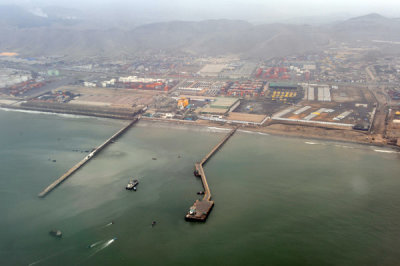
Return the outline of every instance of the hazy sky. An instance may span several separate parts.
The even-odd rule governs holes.
[[[243,19],[251,21],[264,21],[283,20],[308,16],[319,17],[336,15],[337,16],[356,16],[374,12],[393,17],[400,17],[400,0],[300,0],[214,0],[0,0],[2,4],[18,3],[27,6],[40,6],[53,5],[82,9],[93,14],[107,14],[121,16],[137,16],[148,17],[159,16],[161,20],[181,19],[186,20],[193,20],[219,18],[239,19]]]

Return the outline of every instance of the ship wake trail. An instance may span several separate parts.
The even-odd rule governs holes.
[[[106,248],[113,243],[116,239],[117,238],[114,238],[109,240],[100,247],[90,255],[89,254],[88,259],[92,257],[96,254],[102,250]]]
[[[88,246],[88,248],[92,248],[95,247],[100,244],[104,242],[104,240],[100,240],[102,241],[98,241]]]
[[[111,222],[107,224],[103,227],[108,227],[114,224],[112,223],[114,222]]]

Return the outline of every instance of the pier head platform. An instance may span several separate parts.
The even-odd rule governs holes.
[[[204,190],[204,197],[200,200],[196,200],[194,204],[190,208],[188,213],[186,214],[185,219],[188,221],[194,221],[205,222],[214,205],[214,201],[211,200],[211,192],[204,171],[203,166],[226,142],[236,131],[237,127],[232,130],[216,145],[213,148],[201,161],[195,164],[194,176],[202,178],[201,179]]]

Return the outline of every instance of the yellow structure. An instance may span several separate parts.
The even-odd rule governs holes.
[[[189,100],[185,97],[181,97],[178,101],[177,106],[178,108],[183,109],[189,105]]]
[[[5,56],[10,57],[19,55],[17,54],[19,53],[12,52],[2,52],[1,51],[0,56]]]

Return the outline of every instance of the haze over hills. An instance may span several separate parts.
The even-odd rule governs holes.
[[[381,40],[396,41],[400,41],[400,35],[397,33],[400,32],[400,19],[390,19],[375,13],[371,14],[367,15],[350,19],[340,23],[333,25],[332,34],[335,37],[345,41],[364,40],[362,41],[371,40]]]
[[[255,25],[239,20],[208,20],[196,22],[184,21],[176,21],[147,24],[128,29],[114,28],[93,27],[90,21],[76,10],[53,7],[42,10],[27,10],[14,6],[0,6],[0,51],[15,51],[25,56],[55,55],[66,55],[70,57],[92,56],[96,55],[117,56],[151,53],[163,51],[175,54],[183,53],[197,55],[221,55],[234,54],[246,58],[268,58],[319,50],[336,42],[346,42],[379,40],[400,41],[400,20],[387,18],[377,14],[372,14],[322,26],[279,24],[269,24]]]

